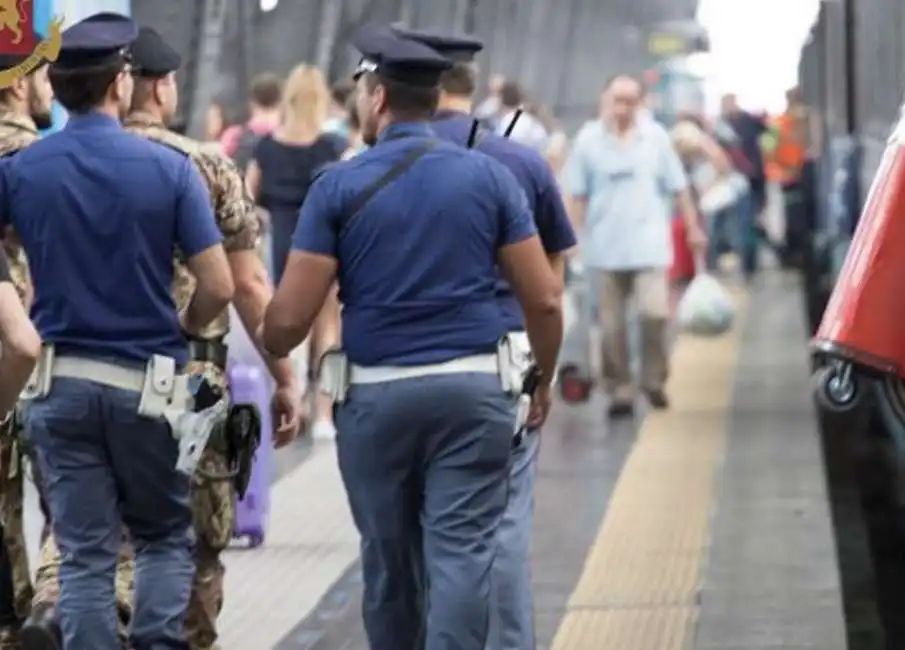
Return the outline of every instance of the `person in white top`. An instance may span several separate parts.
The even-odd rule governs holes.
[[[541,121],[526,111],[522,111],[509,135],[510,138],[543,154],[547,150],[549,135]],[[520,87],[516,82],[506,81],[500,91],[500,100],[502,107],[502,116],[496,128],[499,135],[505,135],[517,113],[523,106],[524,96]]]
[[[495,128],[500,117],[501,108],[500,95],[500,91],[506,79],[501,75],[495,74],[490,77],[488,84],[488,96],[475,109],[474,113],[476,117]]]

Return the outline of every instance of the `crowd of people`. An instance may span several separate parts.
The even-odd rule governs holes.
[[[226,337],[231,329],[246,329],[273,379],[274,444],[289,445],[309,420],[314,438],[335,439],[340,470],[362,546],[365,630],[373,650],[417,647],[457,650],[514,650],[534,647],[529,559],[535,468],[563,335],[562,301],[566,265],[580,260],[596,291],[603,344],[603,382],[610,417],[631,417],[641,396],[652,408],[667,409],[669,272],[678,244],[713,269],[726,244],[740,253],[745,274],[754,274],[758,254],[737,233],[755,229],[764,198],[763,123],[725,99],[722,117],[712,128],[698,116],[685,116],[669,132],[646,110],[645,88],[631,75],[614,76],[602,89],[599,115],[582,127],[571,144],[546,110],[531,107],[518,83],[493,76],[481,104],[474,58],[483,46],[474,39],[365,24],[352,39],[362,58],[353,77],[330,86],[320,69],[301,63],[283,79],[267,73],[253,80],[246,121],[230,125],[224,106],[210,106],[203,142],[167,129],[177,112],[179,55],[158,33],[115,14],[97,14],[66,29],[58,61],[37,68],[0,93],[0,210],[7,259],[0,257],[0,411],[6,414],[0,439],[2,554],[0,561],[0,650],[217,648],[217,619],[224,599],[222,554],[231,539],[240,480],[239,433],[220,406],[229,403]],[[28,571],[22,528],[22,458],[32,462],[48,526],[36,575]],[[641,374],[631,372],[626,318],[633,299],[639,316]],[[53,96],[70,112],[65,129],[39,139]],[[210,437],[199,449],[184,440],[200,421]],[[215,397],[207,404],[190,374]]]
[[[807,187],[809,162],[815,159],[819,145],[819,128],[808,116],[797,89],[791,89],[787,94],[788,108],[775,120],[763,113],[758,114],[742,109],[734,93],[722,97],[720,113],[711,120],[699,114],[682,114],[671,131],[673,143],[681,158],[710,235],[710,242],[704,262],[709,270],[716,270],[720,256],[729,250],[737,253],[743,275],[750,280],[756,275],[763,249],[771,250],[784,268],[800,267],[807,247],[808,220],[813,211],[805,199],[813,194]],[[785,233],[770,233],[765,221],[769,184],[782,188]],[[686,276],[692,271],[687,267]]]
[[[499,135],[505,134],[511,123],[513,127],[508,138],[530,147],[549,159],[555,169],[561,168],[566,152],[568,137],[550,108],[533,102],[519,83],[499,75],[491,75],[481,101],[475,108],[474,114],[487,127]],[[225,102],[213,102],[205,114],[204,140],[235,160],[240,169],[246,169],[251,159],[253,145],[259,137],[272,133],[283,121],[287,106],[281,78],[273,73],[263,73],[253,80],[249,94],[246,120],[237,122],[226,117],[234,113],[226,107]],[[335,135],[347,145],[347,156],[362,150],[363,146],[355,125],[357,115],[354,104],[355,83],[349,78],[341,79],[328,86],[326,79],[321,77],[305,81],[305,92],[317,94],[306,97],[312,105],[319,105],[326,96],[328,102],[321,128],[322,133]],[[310,66],[302,65],[287,76],[287,84],[303,70],[318,72]],[[520,118],[512,120],[518,110]],[[240,146],[240,139],[246,146]]]

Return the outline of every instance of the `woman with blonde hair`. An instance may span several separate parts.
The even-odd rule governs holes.
[[[322,72],[312,65],[300,64],[293,69],[284,83],[281,106],[282,122],[272,134],[265,136],[257,143],[253,157],[246,172],[246,181],[249,192],[259,206],[269,213],[271,233],[271,256],[275,285],[280,281],[289,252],[299,210],[316,175],[323,167],[340,159],[345,149],[343,138],[324,133],[331,99],[328,86]],[[339,337],[339,309],[335,297],[327,303],[315,323],[310,340],[312,350],[309,358],[314,362],[324,350],[337,344]],[[316,418],[313,429],[313,437],[328,438],[335,435],[330,400],[318,393],[315,402]],[[298,363],[300,375],[307,373],[307,364]]]

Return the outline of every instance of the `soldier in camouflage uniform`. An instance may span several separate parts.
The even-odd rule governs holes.
[[[29,570],[23,527],[23,491],[22,446],[18,436],[18,428],[13,421],[0,427],[0,526],[2,530],[2,542],[11,565],[13,593],[0,595],[0,599],[12,599],[17,621],[13,624],[9,621],[0,621],[0,650],[13,650],[19,647],[15,637],[17,625],[28,615],[33,591]],[[7,88],[0,89],[0,157],[13,155],[38,139],[40,130],[52,126],[51,105],[53,96],[47,76],[47,67],[42,65]],[[2,238],[10,264],[14,285],[27,310],[34,295],[24,250],[17,243],[14,233],[6,232]],[[0,68],[8,69],[22,62],[26,56],[0,55]]]
[[[133,46],[133,74],[136,78],[132,109],[124,124],[128,130],[190,154],[210,190],[214,211],[235,277],[235,307],[243,321],[253,330],[259,326],[272,293],[263,265],[257,252],[258,222],[240,174],[232,162],[195,141],[169,130],[165,125],[175,112],[176,88],[173,72],[179,67],[180,58],[153,29],[142,28]],[[219,556],[232,539],[236,497],[225,454],[225,441],[221,431],[213,434],[203,455],[194,481],[193,506],[196,535],[196,574],[186,618],[186,634],[191,650],[211,650],[217,647],[216,621],[223,604],[224,568]],[[228,312],[224,313],[206,328],[201,339],[190,341],[190,361],[186,373],[203,373],[211,384],[226,391],[226,349],[223,341],[230,327]],[[52,538],[44,543],[36,584],[35,611],[55,605],[59,594],[58,571],[59,553]],[[272,361],[269,365],[278,386],[278,394],[294,394],[298,403],[296,412],[287,404],[274,406],[297,431],[301,408],[301,393],[288,359]],[[133,584],[132,567],[133,552],[125,539],[116,576],[117,601],[123,623],[131,617]],[[195,282],[178,250],[174,265],[174,297],[178,310],[186,307],[194,290]],[[52,623],[42,623],[48,636],[58,636]]]

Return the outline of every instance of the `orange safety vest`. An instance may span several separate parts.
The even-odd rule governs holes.
[[[797,181],[805,161],[807,149],[806,141],[807,135],[806,131],[808,127],[806,115],[799,111],[787,111],[776,119],[777,131],[777,142],[768,163],[772,179],[782,183],[789,183]]]

